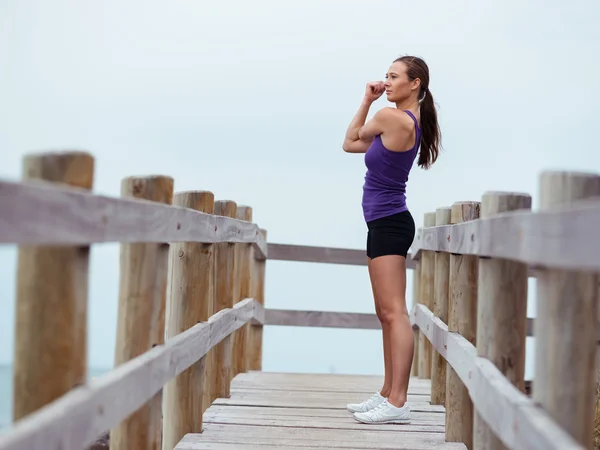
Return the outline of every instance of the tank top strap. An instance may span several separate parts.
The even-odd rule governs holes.
[[[415,126],[418,132],[420,129],[418,122],[416,118],[411,111],[407,110],[404,110],[413,120],[415,124]]]
[[[413,120],[415,124],[416,135],[415,138],[415,143],[411,151],[416,151],[418,148],[420,144],[421,140],[421,130],[419,126],[418,122],[416,118],[411,111],[407,110],[404,110]]]

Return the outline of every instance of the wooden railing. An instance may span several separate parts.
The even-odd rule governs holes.
[[[121,199],[91,194],[95,159],[90,154],[77,152],[33,155],[24,159],[23,182],[0,181],[0,243],[19,245],[17,277],[13,407],[14,426],[0,437],[0,449],[84,449],[110,429],[110,449],[173,449],[185,433],[202,431],[202,412],[216,397],[228,397],[231,377],[248,369],[261,370],[261,361],[265,259],[267,255],[266,232],[251,222],[252,210],[229,201],[215,201],[212,192],[203,191],[173,193],[173,180],[168,176],[130,177],[122,181]],[[114,370],[87,383],[86,371],[88,270],[90,243],[121,242],[118,318]]]
[[[413,309],[413,319],[420,329],[419,374],[432,367],[432,402],[445,402],[447,413],[447,441],[463,441],[468,448],[492,450],[504,448],[525,449],[593,449],[598,313],[598,281],[600,240],[596,236],[600,215],[600,176],[595,174],[560,172],[544,172],[540,178],[540,210],[532,212],[530,195],[507,192],[487,192],[479,202],[461,202],[425,215],[413,247],[419,304]],[[535,268],[537,316],[532,328],[536,340],[535,365],[532,398],[524,394],[528,280],[531,268]],[[426,351],[429,342],[433,351]]]
[[[171,449],[185,433],[202,430],[202,412],[214,398],[229,396],[229,382],[238,372],[261,369],[262,325],[279,325],[379,329],[375,314],[264,309],[265,259],[356,265],[367,265],[364,250],[289,245],[266,243],[266,233],[251,222],[251,209],[228,201],[215,201],[211,192],[197,191],[173,194],[170,177],[136,177],[123,180],[121,199],[90,194],[93,160],[87,153],[37,155],[25,159],[25,181],[18,183],[0,181],[0,243],[19,244],[14,402],[15,424],[0,440],[0,449],[83,448],[111,429],[111,448]],[[406,266],[413,271],[413,308],[410,315],[416,335],[413,375],[432,380],[432,402],[447,406],[446,440],[464,442],[469,448],[570,449],[590,448],[597,334],[598,242],[592,234],[600,218],[600,201],[583,199],[600,195],[600,176],[579,174],[547,174],[542,177],[542,209],[534,214],[528,194],[486,193],[481,202],[460,202],[425,215]],[[85,379],[87,276],[89,245],[100,242],[121,242],[118,335],[114,370],[88,383]],[[525,335],[537,337],[536,371],[533,400],[524,394]],[[526,318],[527,277],[538,277],[538,318]]]

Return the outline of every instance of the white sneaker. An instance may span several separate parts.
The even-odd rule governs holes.
[[[408,424],[411,420],[410,409],[407,402],[400,408],[392,405],[385,399],[384,401],[374,408],[365,412],[358,412],[354,413],[354,418],[360,422],[370,424],[380,424],[384,423],[401,424]]]
[[[347,409],[349,412],[356,413],[365,412],[370,410],[374,408],[379,405],[387,399],[380,395],[380,391],[378,391],[368,399],[360,403],[350,404],[347,405]]]

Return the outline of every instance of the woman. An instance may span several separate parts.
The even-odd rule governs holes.
[[[410,410],[406,401],[413,354],[413,333],[405,300],[406,280],[406,256],[415,236],[415,224],[406,204],[405,190],[408,176],[419,149],[418,165],[427,170],[436,160],[439,152],[440,132],[432,95],[429,89],[429,70],[425,62],[417,57],[405,56],[395,60],[386,74],[386,82],[368,82],[364,98],[346,133],[343,150],[350,153],[365,153],[366,174],[363,189],[362,208],[368,231],[366,248],[369,273],[377,315],[382,327],[385,374],[382,388],[368,399],[358,404],[349,404],[347,408],[358,421],[365,423],[410,423]],[[395,107],[387,107],[380,110],[365,124],[370,105],[385,92],[388,101],[395,103]]]

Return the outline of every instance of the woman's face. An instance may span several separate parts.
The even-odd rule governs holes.
[[[419,80],[409,80],[406,70],[407,68],[403,62],[399,61],[392,64],[389,69],[384,84],[386,91],[387,100],[391,102],[400,102],[409,98],[414,91],[419,89]]]

